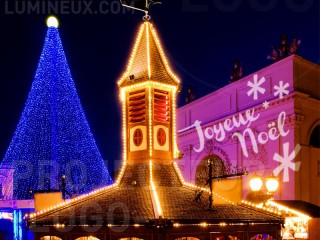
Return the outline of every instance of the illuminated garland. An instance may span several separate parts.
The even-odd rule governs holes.
[[[66,175],[66,184],[67,196],[88,192],[112,182],[96,144],[83,111],[67,62],[57,28],[49,26],[33,83],[21,117],[11,142],[2,163],[14,167],[14,196],[19,199],[33,198],[31,191],[59,189],[61,177]]]
[[[308,221],[309,219],[310,221],[311,217],[305,214],[294,209],[292,209],[290,208],[277,203],[271,200],[269,200],[268,203],[270,206],[271,207],[276,207],[278,211],[278,212],[282,213],[280,212],[288,212],[298,216],[299,217],[304,219]]]
[[[254,208],[263,210],[267,212],[269,212],[274,214],[279,215],[281,216],[282,214],[281,212],[267,207],[262,204],[256,204],[252,202],[244,200],[243,200],[240,202],[246,205]]]

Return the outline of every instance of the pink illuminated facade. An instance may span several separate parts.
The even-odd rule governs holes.
[[[250,195],[249,178],[256,173],[267,179],[272,173],[279,178],[279,187],[274,196],[275,200],[301,200],[315,204],[320,206],[320,150],[319,146],[320,106],[320,66],[295,55],[288,57],[205,96],[178,109],[177,114],[178,146],[183,155],[182,159],[177,161],[186,179],[192,182],[197,182],[202,174],[207,158],[219,159],[225,169],[229,166],[246,166],[249,175],[214,183],[214,190],[227,197],[240,200],[237,194],[241,193],[241,199],[248,199]]]

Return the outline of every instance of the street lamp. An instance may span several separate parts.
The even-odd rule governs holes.
[[[252,191],[256,192],[260,191],[261,188],[263,184],[262,179],[260,176],[255,173],[250,179],[249,184],[250,187]]]
[[[257,197],[263,201],[268,200],[271,198],[273,198],[273,196],[275,192],[278,188],[279,184],[278,178],[272,175],[269,177],[265,179],[265,184],[267,189],[267,193],[266,194],[260,191],[263,185],[263,181],[262,177],[256,174],[256,173],[250,178],[249,183],[250,189],[254,192],[255,192]]]
[[[272,196],[277,189],[278,189],[279,183],[278,178],[277,178],[272,174],[271,176],[266,179],[266,187],[268,191],[268,193],[272,194]]]

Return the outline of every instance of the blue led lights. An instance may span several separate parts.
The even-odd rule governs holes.
[[[49,27],[35,77],[23,112],[11,142],[3,160],[2,164],[11,166],[15,169],[14,176],[14,197],[18,199],[29,199],[33,196],[31,191],[52,190],[61,188],[62,175],[66,177],[66,197],[88,192],[98,187],[110,184],[112,181],[97,147],[84,113],[69,69],[57,28]]]

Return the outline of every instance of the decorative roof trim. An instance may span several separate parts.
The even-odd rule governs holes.
[[[153,174],[152,161],[151,159],[149,163],[150,177],[150,182],[151,192],[152,192],[151,196],[153,207],[154,212],[156,220],[157,219],[162,218],[164,217],[163,212],[162,210],[160,201],[157,193],[156,188],[153,181]]]
[[[142,23],[139,29],[138,34],[139,35],[137,35],[133,49],[132,48],[130,58],[129,60],[126,71],[123,73],[120,79],[117,83],[118,85],[118,86],[122,84],[128,76],[130,74],[130,70],[131,70],[133,64],[133,60],[134,60],[137,53],[137,50],[142,38],[142,34],[145,27],[145,22],[143,25]]]
[[[165,54],[163,50],[162,45],[155,29],[151,23],[150,26],[151,32],[155,41],[156,45],[157,48],[160,53],[161,58],[168,73],[177,84],[180,84],[180,80],[172,71],[169,62],[168,62]]]

